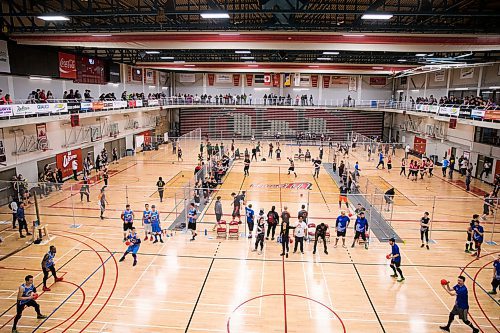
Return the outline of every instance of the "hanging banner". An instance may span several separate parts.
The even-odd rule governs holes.
[[[323,88],[329,88],[330,82],[330,76],[328,75],[325,76],[325,75],[322,77],[323,81]]]
[[[309,87],[311,82],[311,76],[309,75],[301,75],[300,78],[300,86],[305,87]]]
[[[445,79],[445,70],[439,70],[434,73],[434,81],[437,82],[443,82]]]
[[[196,78],[195,74],[190,74],[186,73],[186,74],[181,73],[180,75],[179,73],[179,82],[184,83],[195,83],[196,79]]]
[[[152,84],[150,85],[156,84],[156,74],[154,70],[149,69],[145,69],[144,72],[144,80],[145,84]]]
[[[299,87],[300,85],[301,80],[300,73],[296,73],[295,75],[294,73],[294,86]]]
[[[286,73],[285,75],[284,73],[284,87],[290,87],[291,85],[291,75],[290,73]]]
[[[271,85],[271,75],[269,74],[264,74],[264,85],[268,86]]]
[[[232,82],[232,75],[230,74],[216,74],[216,80],[215,78],[216,83],[223,84],[231,84]]]
[[[263,84],[264,82],[264,74],[255,74],[254,76],[254,80],[255,84]]]
[[[0,117],[9,117],[13,115],[13,106],[11,105],[0,105]]]
[[[59,77],[62,78],[75,79],[77,78],[76,61],[76,56],[74,55],[61,52],[59,52]]]
[[[130,84],[130,82],[142,83],[143,77],[143,72],[142,68],[136,68],[129,66],[127,66],[128,75],[127,76],[127,80]]]
[[[48,111],[46,112],[38,112],[37,104],[13,104],[15,105],[11,105],[14,117],[15,116],[34,115],[34,114],[39,113],[49,113]]]
[[[385,77],[370,77],[369,84],[372,86],[385,86],[387,83],[387,78]]]
[[[348,85],[349,83],[349,77],[347,76],[332,76],[331,81],[331,85]]]
[[[356,92],[357,90],[357,77],[355,76],[349,76],[348,89],[348,91],[351,91]]]
[[[246,74],[246,85],[248,86],[252,86],[253,84],[253,74]]]
[[[66,152],[62,153],[56,155],[56,164],[57,168],[61,170],[64,178],[71,176],[73,174],[72,169],[72,164],[73,160],[76,160],[78,165],[77,171],[82,171],[82,154],[81,149],[77,149]]]
[[[316,88],[317,86],[318,88],[318,75],[311,75],[311,79],[312,87]]]
[[[7,41],[1,40],[0,41],[0,72],[9,73],[10,73],[10,65]]]
[[[280,85],[280,74],[273,74],[273,87],[279,87]]]
[[[159,81],[160,86],[168,86],[168,81],[167,83],[168,78],[168,74],[164,72],[160,72],[159,74],[159,78],[160,82]]]
[[[215,75],[213,73],[209,73],[207,74],[208,80],[208,84],[209,86],[213,86],[214,85]]]
[[[37,140],[40,148],[41,147],[47,147],[48,143],[47,138],[47,131],[45,122],[40,124],[36,124]]]
[[[234,74],[232,75],[233,77],[233,85],[237,87],[238,86],[240,86],[240,74]]]
[[[474,75],[474,68],[461,68],[460,75],[460,79],[472,79]]]

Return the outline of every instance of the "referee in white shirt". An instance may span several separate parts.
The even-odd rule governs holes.
[[[293,253],[296,253],[299,242],[300,244],[300,250],[302,254],[304,254],[303,247],[303,243],[306,232],[307,226],[305,222],[303,220],[302,216],[299,216],[297,225],[296,225],[294,233],[295,233],[295,242],[294,249]]]

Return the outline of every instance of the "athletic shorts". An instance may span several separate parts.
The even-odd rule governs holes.
[[[401,261],[395,261],[394,259],[392,260],[391,261],[391,265],[393,265],[399,268],[401,264]]]
[[[345,237],[346,235],[346,231],[337,231],[337,237]]]
[[[149,224],[144,224],[144,231],[147,232],[151,233],[152,231],[152,227],[151,223],[147,223]]]
[[[476,248],[480,247],[483,242],[483,241],[474,240],[475,246]]]
[[[357,231],[356,230],[354,239],[359,239],[360,236],[365,242],[366,240],[366,235],[364,231],[360,232],[361,231]]]
[[[342,202],[347,203],[347,197],[343,195],[339,195],[339,202]]]
[[[468,321],[468,309],[462,309],[458,307],[455,305],[452,310],[451,313],[451,314],[456,315],[458,315],[461,320],[465,322]]]
[[[293,172],[294,172],[295,167],[294,169],[294,167],[290,167],[289,166],[288,171]]]
[[[132,230],[133,224],[133,222],[128,222],[130,223],[123,223],[123,231]]]
[[[240,207],[238,204],[236,207],[235,205],[233,211],[232,215],[233,219],[235,217],[240,217]]]
[[[195,231],[196,231],[196,222],[189,222],[188,225],[188,229]]]

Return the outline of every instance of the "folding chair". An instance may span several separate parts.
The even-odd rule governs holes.
[[[227,237],[227,224],[225,220],[221,220],[217,225],[216,232],[217,230],[217,238],[222,238],[226,239]]]
[[[239,222],[237,221],[231,221],[229,224],[229,229],[228,238],[234,238],[239,239]]]
[[[316,225],[313,223],[308,223],[307,226],[308,233],[308,237],[310,241],[314,241],[315,239]]]

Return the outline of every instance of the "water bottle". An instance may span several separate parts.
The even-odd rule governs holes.
[[[204,232],[205,236],[207,236],[207,229],[205,229]]]

